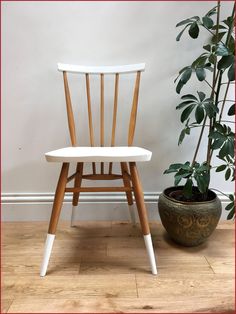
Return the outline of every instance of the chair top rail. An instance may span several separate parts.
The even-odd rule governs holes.
[[[143,72],[145,69],[145,63],[127,65],[111,66],[88,66],[76,65],[68,64],[58,63],[58,70],[62,72],[78,73],[85,74],[107,74],[128,73],[134,73],[138,71]]]

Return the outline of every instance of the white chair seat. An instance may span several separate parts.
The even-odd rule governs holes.
[[[152,152],[143,148],[130,146],[131,147],[127,147],[121,146],[123,147],[68,147],[52,151],[45,154],[46,160],[50,162],[129,162],[150,161],[152,154]]]

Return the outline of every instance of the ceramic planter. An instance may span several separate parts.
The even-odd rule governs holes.
[[[170,194],[184,188],[183,187],[176,187],[166,188],[159,198],[158,205],[160,215],[162,223],[168,233],[173,240],[178,243],[185,246],[196,246],[204,242],[212,233],[215,229],[221,216],[222,208],[220,200],[213,191],[209,191],[210,200],[201,202],[188,202],[178,201],[171,197]]]

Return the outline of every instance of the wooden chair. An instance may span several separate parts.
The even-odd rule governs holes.
[[[132,222],[135,223],[134,216],[132,191],[135,199],[148,256],[153,274],[157,274],[157,270],[146,210],[142,188],[137,169],[136,162],[145,161],[150,161],[152,153],[145,149],[132,146],[135,130],[139,90],[141,72],[145,70],[145,64],[139,64],[120,66],[91,67],[62,64],[58,64],[58,70],[63,73],[66,104],[69,130],[72,146],[45,153],[47,161],[52,162],[58,162],[62,163],[62,167],[57,186],[45,246],[44,255],[39,276],[45,276],[54,240],[65,192],[73,192],[71,225],[73,225],[74,216],[78,203],[80,192],[125,192],[131,215]],[[81,147],[77,145],[76,132],[73,112],[67,73],[73,73],[85,75],[86,86],[90,147]],[[119,147],[115,146],[119,82],[120,75],[126,73],[136,73],[135,84],[128,131],[128,145]],[[114,107],[113,108],[112,130],[110,147],[104,147],[104,112],[105,108],[104,99],[104,75],[111,75],[115,75]],[[95,146],[90,89],[90,75],[100,75],[100,147]],[[124,185],[117,187],[81,187],[82,179],[91,180],[111,180],[122,179]],[[88,162],[92,164],[92,173],[88,174],[84,174],[83,169],[83,165]],[[116,175],[112,171],[112,166],[114,162],[120,163],[121,173]],[[77,166],[74,174],[68,176],[69,167],[71,162],[76,162]],[[109,171],[105,174],[104,167],[105,162],[109,162]],[[66,187],[67,183],[73,180],[74,184],[73,187]],[[100,172],[96,168],[96,163],[100,163]],[[129,163],[130,172],[128,168]]]

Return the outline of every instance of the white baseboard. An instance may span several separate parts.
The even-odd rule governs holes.
[[[54,193],[2,193],[2,221],[37,221],[48,220],[50,217],[52,202],[53,204]],[[129,220],[129,214],[124,193],[81,193],[80,200],[80,205],[76,214],[75,219],[84,220]],[[157,202],[161,192],[145,192],[144,196],[150,220],[159,220],[159,215],[157,207]],[[66,194],[64,201],[61,215],[61,219],[66,220],[70,220],[72,195]],[[223,208],[227,205],[229,199],[222,195],[218,195],[222,202]],[[222,215],[222,220],[226,220],[227,213],[224,209]]]

